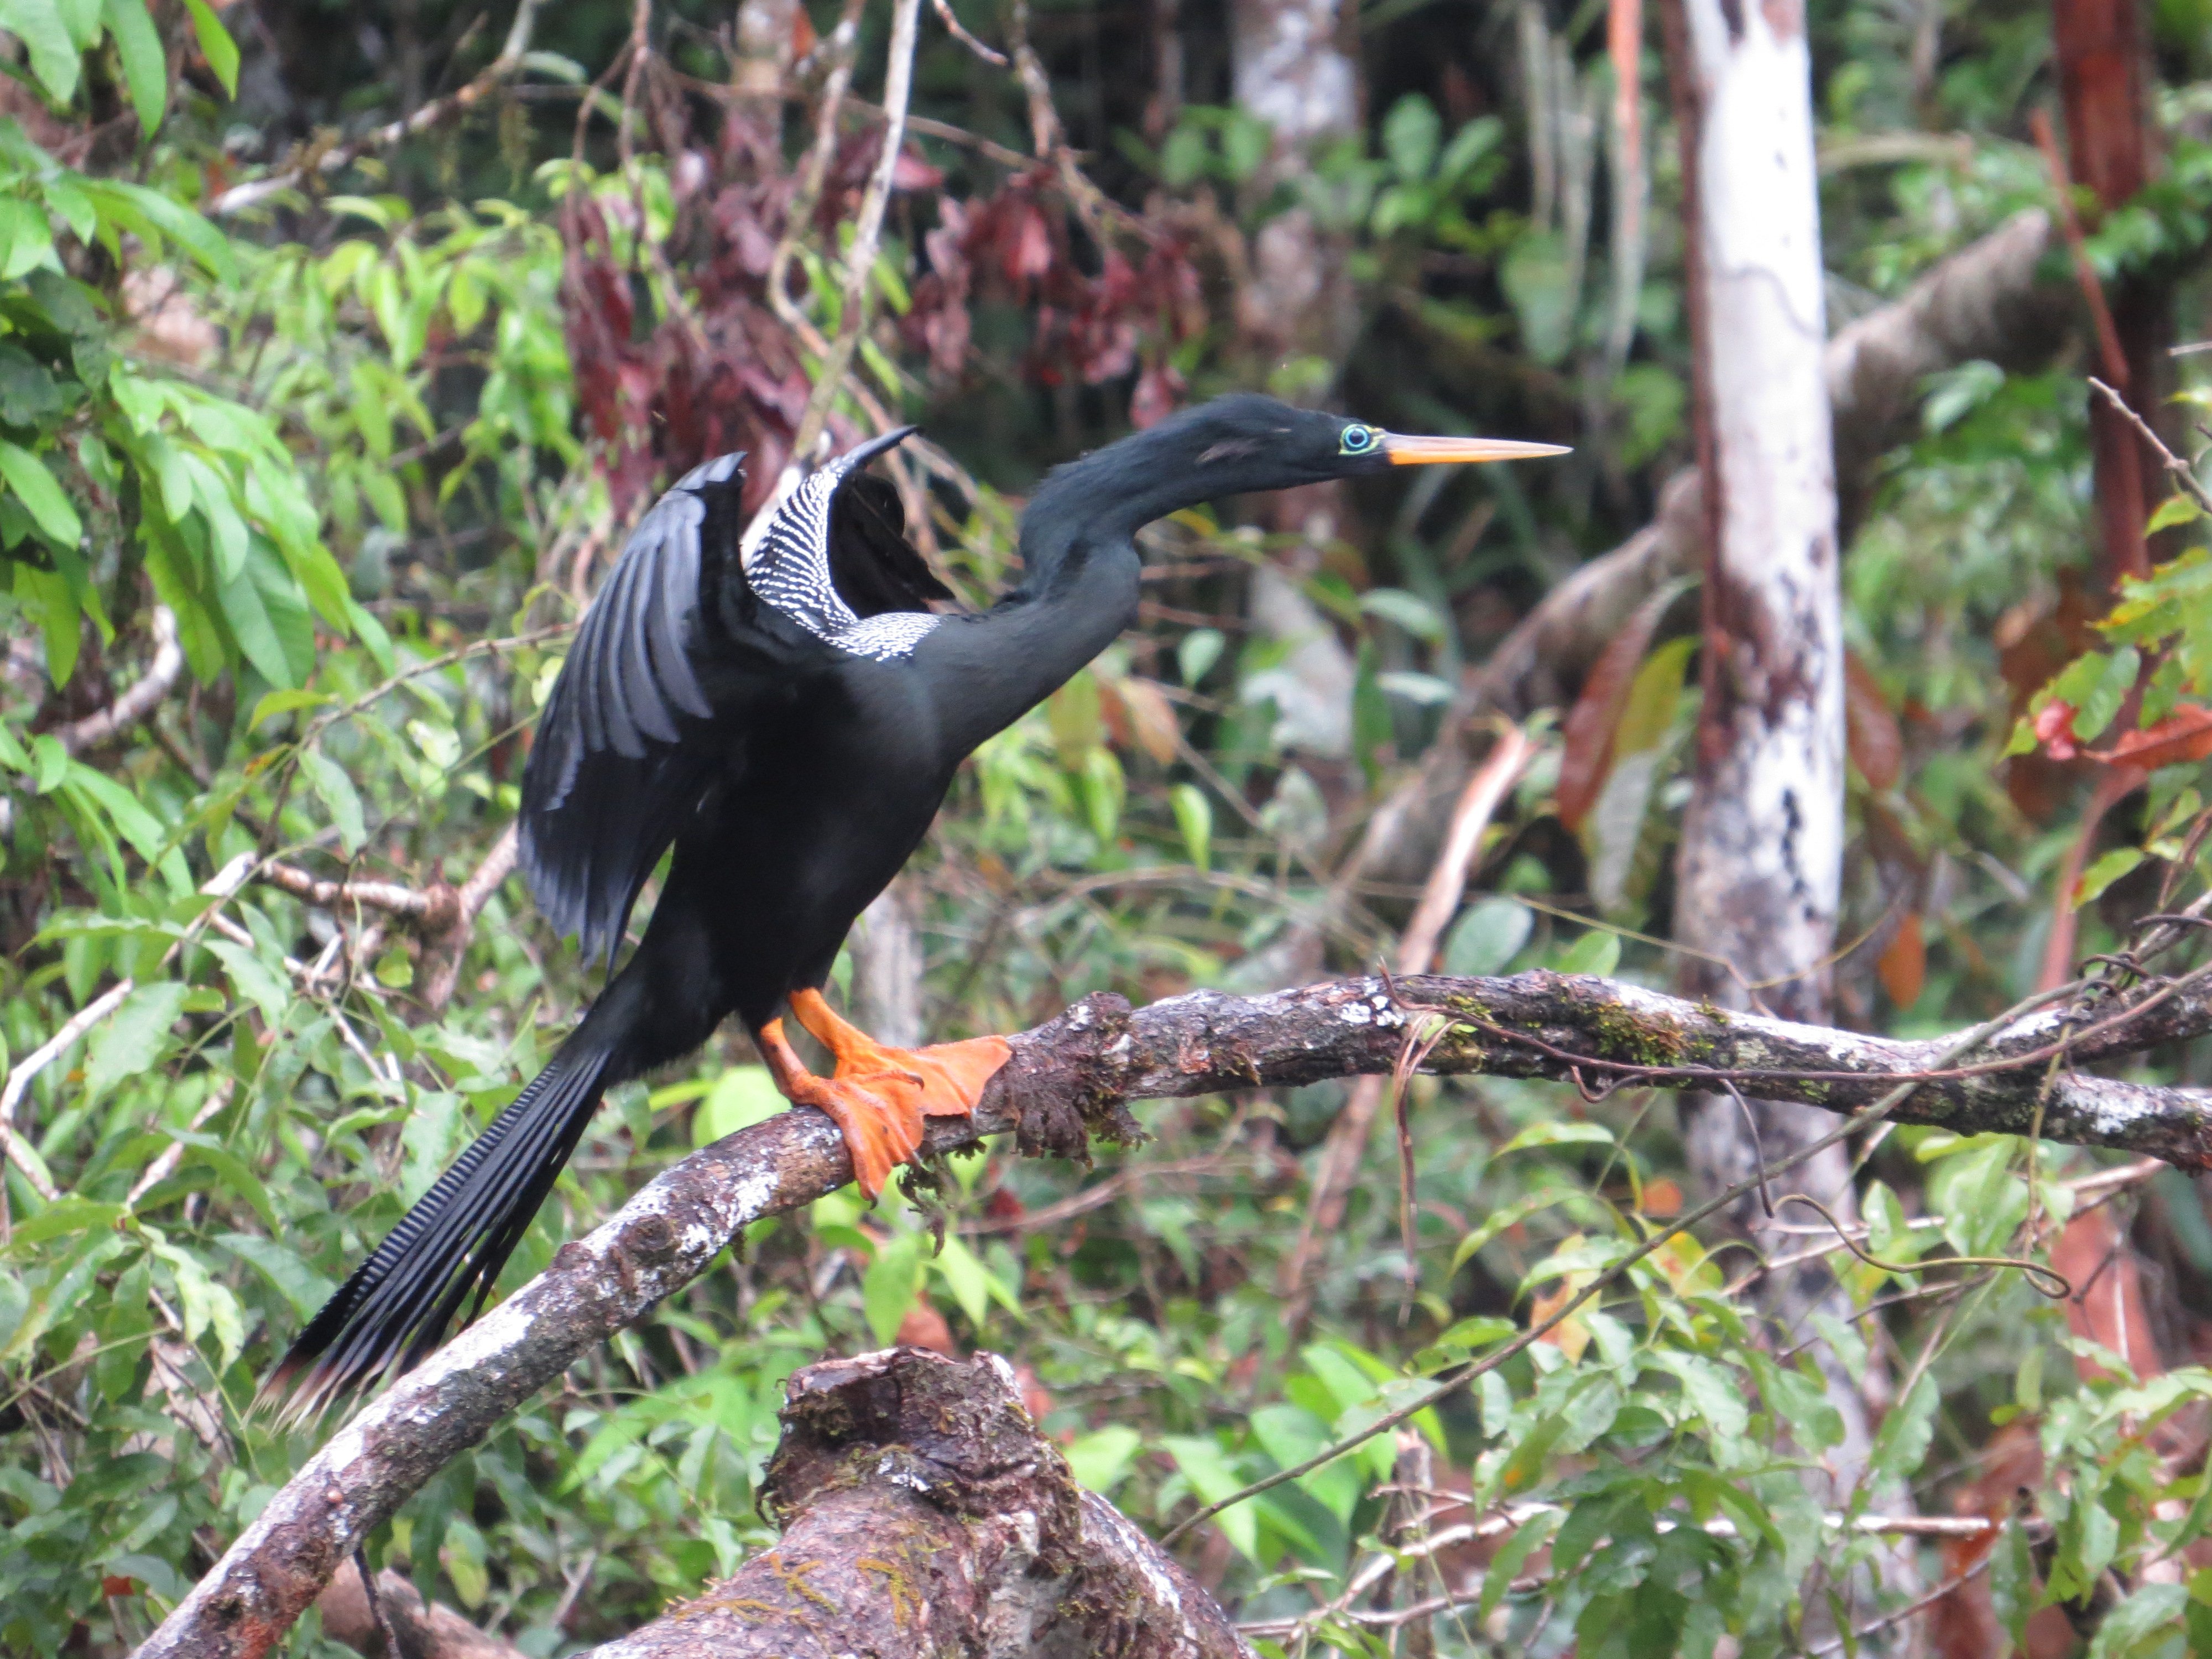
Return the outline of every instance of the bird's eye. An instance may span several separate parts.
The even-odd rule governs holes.
[[[1347,455],[1359,455],[1370,452],[1379,441],[1379,435],[1372,428],[1353,423],[1344,428],[1340,438],[1340,452]]]

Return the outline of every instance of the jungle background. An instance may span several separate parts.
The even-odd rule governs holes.
[[[1551,968],[1678,985],[1675,849],[1692,793],[1701,628],[1680,475],[1695,456],[1679,149],[1657,14],[1543,0],[1044,0],[922,9],[905,130],[862,283],[842,276],[881,152],[892,10],[878,4],[13,0],[0,3],[0,1650],[118,1655],[142,1641],[313,1447],[245,1409],[289,1335],[549,1053],[599,980],[536,916],[503,849],[531,724],[582,603],[657,490],[705,455],[746,448],[756,501],[819,422],[851,439],[887,412],[925,430],[898,480],[923,550],[971,603],[1008,580],[1020,495],[1044,469],[1198,398],[1255,386],[1397,428],[1571,443],[1562,464],[1420,472],[1183,516],[1150,532],[1143,626],[973,762],[922,854],[854,936],[836,987],[891,1038],[1022,1030],[1091,991],[1263,990],[1426,955],[1451,974]],[[1855,1253],[1802,1208],[1753,1235],[1707,1223],[1478,1387],[1177,1540],[1179,1556],[1273,1651],[1562,1654],[2212,1652],[2206,1413],[2212,1399],[2212,1184],[2175,1170],[2004,1138],[1899,1127],[1856,1147]],[[1954,312],[1836,431],[1851,763],[1832,1018],[1853,1029],[1930,1036],[1991,1017],[2197,890],[2199,663],[2212,660],[2199,507],[2143,457],[2129,498],[2085,377],[2112,375],[2180,452],[2200,447],[2212,191],[2212,9],[2014,0],[1823,0],[1808,9],[1828,328],[1899,331],[1916,280],[1959,271]],[[1711,1184],[1670,1096],[1425,1076],[1395,1101],[1342,1082],[1147,1107],[1148,1143],[1082,1168],[997,1153],[950,1163],[931,1217],[841,1194],[753,1230],[742,1253],[591,1358],[408,1504],[369,1552],[477,1627],[539,1659],[627,1632],[774,1539],[755,1498],[792,1369],[894,1341],[1005,1354],[1080,1480],[1155,1532],[1380,1417],[1421,1379],[1525,1327]],[[608,1103],[502,1281],[517,1285],[661,1168],[781,1106],[738,1036]],[[1403,938],[1438,837],[1372,845],[1378,807],[1474,765],[1509,715],[1532,743],[1470,859],[1467,899],[1425,942]],[[1547,595],[1619,548],[1635,575],[1597,623],[1516,634]],[[2086,118],[2141,137],[2139,177],[2089,178]],[[2127,46],[2117,82],[2066,55],[2098,27]],[[1431,1550],[1414,1540],[1511,1503],[1510,1525]],[[2203,1081],[2200,1044],[2146,1056],[2139,1075]],[[1796,1302],[1763,1291],[1786,1258],[1821,1275]],[[1978,1538],[1915,1535],[1914,1516],[1994,1521]],[[2051,1261],[2073,1292],[2049,1297],[2004,1255]],[[851,373],[810,410],[809,389],[849,333]],[[312,1617],[291,1651],[345,1651]],[[1413,1146],[1402,1227],[1397,1107]]]

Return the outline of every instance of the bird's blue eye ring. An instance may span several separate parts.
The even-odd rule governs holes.
[[[1376,446],[1379,435],[1372,428],[1352,423],[1343,429],[1340,441],[1340,452],[1347,455],[1365,454]]]

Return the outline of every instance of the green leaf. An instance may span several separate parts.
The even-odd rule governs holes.
[[[1582,1194],[1572,1188],[1553,1188],[1527,1194],[1491,1214],[1481,1224],[1462,1237],[1454,1254],[1450,1271],[1455,1273],[1465,1262],[1510,1228],[1542,1210],[1580,1198]]]
[[[170,1042],[170,1028],[180,1014],[190,988],[182,981],[167,981],[136,988],[94,1038],[86,1068],[85,1089],[88,1098],[96,1100],[118,1080],[146,1072],[156,1060]]]
[[[2154,534],[2166,528],[2193,522],[2203,516],[2203,509],[2192,497],[2185,493],[2178,493],[2160,504],[2151,515],[2146,526],[2146,534]]]
[[[160,127],[166,112],[167,95],[167,66],[161,43],[144,0],[104,0],[102,16],[117,50],[131,100],[144,134],[149,137]]]
[[[1211,806],[1206,796],[1195,785],[1179,782],[1170,790],[1170,805],[1187,853],[1194,865],[1202,872],[1210,869],[1211,834],[1212,821]]]
[[[52,258],[52,235],[46,215],[29,203],[0,197],[0,279],[16,280]],[[57,411],[59,406],[58,394],[50,393],[48,401]],[[28,422],[11,419],[10,424],[27,425]],[[21,404],[20,397],[10,401]]]
[[[267,692],[257,702],[249,718],[248,729],[257,730],[266,721],[279,715],[304,708],[325,707],[336,700],[329,694],[298,690],[283,690]]]
[[[1142,1441],[1137,1431],[1125,1425],[1116,1424],[1082,1435],[1065,1448],[1063,1454],[1076,1480],[1085,1488],[1108,1497],[1127,1475]]]
[[[236,43],[206,0],[185,0],[201,50],[228,97],[235,98],[240,53]]]
[[[981,1331],[989,1313],[992,1274],[959,1237],[948,1234],[940,1250],[930,1265],[937,1278],[942,1280],[975,1330]]]
[[[24,45],[34,76],[55,102],[65,104],[72,99],[78,85],[81,51],[71,39],[60,8],[53,0],[0,0],[0,27],[16,36]]]
[[[1620,936],[1609,931],[1593,929],[1583,934],[1559,956],[1557,970],[1563,974],[1580,974],[1609,977],[1618,967],[1621,947]]]
[[[11,1249],[21,1253],[30,1245],[57,1237],[110,1227],[125,1214],[123,1205],[97,1202],[66,1194],[34,1216],[16,1223],[11,1236]]]
[[[220,1370],[228,1370],[244,1345],[244,1321],[237,1300],[228,1288],[216,1282],[195,1256],[174,1245],[156,1243],[154,1252],[170,1266],[176,1282],[187,1340],[196,1344],[210,1329],[216,1336],[222,1356]]]
[[[2128,1659],[2128,1656],[2154,1651],[2175,1634],[2189,1601],[2188,1589],[2182,1584],[2160,1583],[2142,1586],[2104,1617],[2088,1653],[2088,1659]]]
[[[211,274],[226,282],[235,282],[237,274],[234,258],[227,237],[197,211],[156,190],[118,179],[86,177],[80,180],[81,186],[119,227],[153,242],[166,239],[180,246]]]
[[[1533,1147],[1567,1145],[1595,1144],[1610,1146],[1614,1139],[1611,1132],[1600,1124],[1584,1121],[1548,1121],[1531,1126],[1516,1134],[1498,1151],[1499,1156]]]
[[[880,1346],[891,1346],[919,1288],[923,1270],[919,1235],[902,1233],[878,1247],[862,1279],[863,1307],[870,1328]]]
[[[1170,1437],[1160,1442],[1202,1503],[1209,1504],[1228,1498],[1246,1484],[1235,1471],[1219,1444],[1209,1437]],[[1238,1504],[1213,1518],[1233,1547],[1249,1559],[1258,1560],[1258,1515],[1249,1504]]]
[[[787,1109],[789,1103],[779,1092],[765,1066],[740,1066],[729,1068],[716,1079],[694,1114],[692,1126],[694,1146],[702,1148],[730,1134],[771,1118]]]
[[[1433,645],[1443,645],[1448,632],[1446,622],[1428,602],[1405,590],[1388,587],[1373,589],[1360,596],[1358,607],[1364,613],[1387,620],[1416,638]]]
[[[259,959],[248,946],[227,939],[205,940],[206,947],[222,961],[237,993],[256,1004],[271,1030],[282,1029],[289,1006],[290,996],[288,982]]]
[[[302,1317],[311,1317],[337,1289],[333,1283],[308,1266],[301,1257],[274,1239],[228,1231],[217,1236],[217,1242],[258,1271],[285,1297]]]
[[[1197,629],[1185,635],[1176,648],[1178,671],[1185,686],[1194,686],[1218,659],[1225,646],[1225,636],[1219,629]]]
[[[2145,855],[2139,848],[2112,848],[2100,856],[2081,877],[2078,893],[2072,899],[2074,908],[2078,909],[2094,902],[2115,883],[2134,871],[2142,861]]]
[[[2113,720],[2137,678],[2141,657],[2133,647],[2124,647],[2106,661],[2099,676],[2079,702],[2073,723],[2074,736],[2083,742],[2094,738]]]
[[[1520,1526],[1492,1563],[1485,1577],[1480,1601],[1474,1618],[1478,1624],[1486,1624],[1524,1565],[1537,1550],[1548,1544],[1566,1517],[1561,1510],[1540,1511]]]
[[[15,495],[20,499],[41,532],[63,546],[75,550],[83,537],[82,522],[76,510],[41,459],[12,441],[0,440],[0,475]]]
[[[1492,895],[1477,901],[1463,913],[1449,933],[1443,955],[1443,971],[1455,976],[1480,976],[1500,974],[1524,946],[1534,926],[1534,915],[1528,906],[1513,898]]]
[[[346,855],[350,856],[366,842],[364,811],[359,796],[347,771],[317,748],[302,749],[298,757],[302,773],[331,813]]]

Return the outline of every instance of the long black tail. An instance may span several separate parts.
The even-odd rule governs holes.
[[[337,1400],[410,1369],[437,1347],[464,1301],[475,1297],[466,1317],[472,1319],[574,1150],[605,1090],[641,1068],[624,1063],[628,1021],[617,1012],[624,987],[611,987],[546,1067],[446,1171],[311,1322],[260,1389],[255,1406],[278,1405],[280,1422],[311,1420]]]

